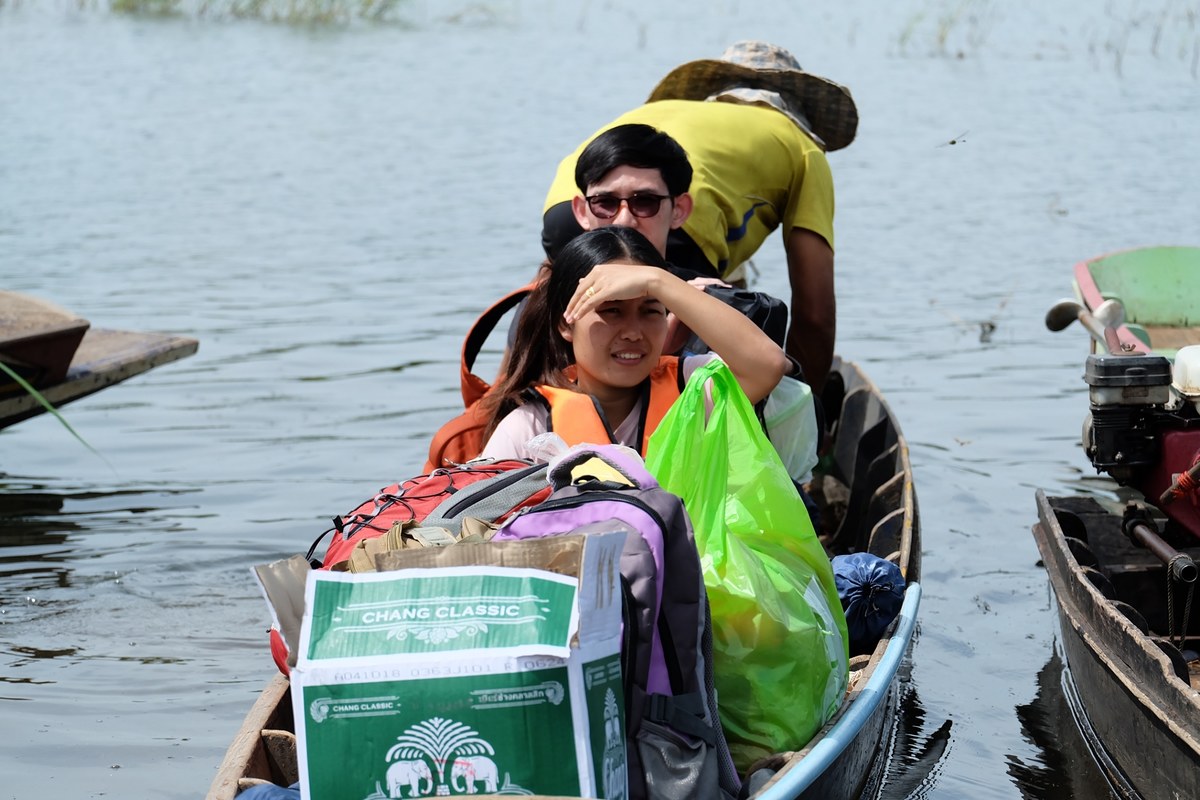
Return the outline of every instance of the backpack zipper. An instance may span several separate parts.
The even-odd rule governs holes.
[[[451,518],[456,517],[462,510],[507,488],[511,485],[520,481],[529,475],[545,468],[545,464],[534,464],[527,467],[503,472],[498,472],[492,484],[485,490],[480,490],[447,509],[444,517]]]

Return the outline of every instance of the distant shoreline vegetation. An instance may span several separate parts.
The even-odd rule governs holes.
[[[137,16],[147,16],[225,19],[248,19],[287,24],[340,25],[361,21],[394,24],[403,27],[413,27],[419,23],[413,17],[426,21],[432,16],[439,22],[454,24],[487,25],[503,21],[509,17],[511,9],[505,10],[495,3],[471,2],[453,5],[444,9],[411,0],[107,0],[107,6],[113,12]],[[78,0],[81,6],[104,5],[106,0]]]
[[[1039,7],[1039,0],[927,0],[916,2],[904,14],[903,22],[894,41],[897,55],[968,59],[987,51],[1007,57],[1027,54],[1036,60],[1066,60],[1078,55],[1081,44],[1087,57],[1098,65],[1109,63],[1120,76],[1128,57],[1137,55],[1187,64],[1194,79],[1200,77],[1200,0],[1158,0],[1157,4],[1133,0],[1114,0],[1077,4],[1087,10],[1076,13],[1066,10],[1072,3],[1062,3],[1062,8],[1049,11]],[[1068,15],[1069,23],[1055,17],[1054,11]]]
[[[1084,57],[1097,66],[1110,66],[1120,76],[1131,58],[1141,57],[1187,64],[1193,78],[1200,78],[1200,0],[1083,0],[1046,5],[1043,0],[902,0],[888,6],[884,47],[895,57],[970,60],[986,53],[1001,57],[1056,61]],[[542,9],[555,6],[554,0],[238,0],[70,0],[82,8],[96,8],[136,16],[253,20],[296,25],[346,25],[358,22],[387,24],[409,29],[434,25],[471,26],[520,25],[522,18],[540,15]],[[654,26],[638,0],[610,0],[601,6],[586,1],[567,15],[583,30],[594,16],[620,14],[638,29],[642,48]],[[828,33],[856,46],[880,20],[865,26],[859,15],[852,14],[847,29]],[[0,0],[0,9],[34,3],[38,0]]]
[[[394,21],[394,13],[398,7],[406,4],[406,0],[109,0],[109,7],[113,12],[134,15],[228,18],[240,18],[296,24],[342,24],[357,20],[380,21]]]

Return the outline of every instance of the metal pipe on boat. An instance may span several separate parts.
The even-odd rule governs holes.
[[[1139,513],[1127,514],[1122,525],[1124,531],[1133,543],[1150,551],[1168,568],[1175,579],[1185,583],[1195,583],[1200,571],[1191,557],[1174,549],[1164,541],[1149,521]]]

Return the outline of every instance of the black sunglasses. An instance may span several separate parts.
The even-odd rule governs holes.
[[[649,218],[658,214],[663,200],[671,199],[670,196],[650,193],[638,193],[628,197],[621,197],[610,194],[600,194],[585,197],[588,207],[595,216],[600,219],[610,219],[618,215],[622,202],[626,205],[633,216],[640,218]]]

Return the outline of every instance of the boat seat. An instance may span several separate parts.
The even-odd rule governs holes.
[[[1070,536],[1064,536],[1065,541],[1072,556],[1081,567],[1094,569],[1098,564],[1097,558],[1087,543],[1080,539]]]
[[[826,382],[820,395],[821,411],[825,418],[824,424],[826,431],[831,430],[838,423],[846,394],[845,378],[841,373],[835,370],[831,370],[827,377]]]
[[[297,741],[295,734],[287,730],[266,729],[262,730],[262,740],[271,760],[283,778],[283,785],[291,785],[299,780]]]
[[[261,748],[255,760],[266,761],[253,771],[259,775],[270,775],[270,779],[259,777],[243,777],[238,780],[238,792],[255,785],[270,784],[281,786],[290,786],[299,780],[297,741],[295,734],[290,731],[275,729],[262,729],[260,736]]]
[[[1108,600],[1114,600],[1117,596],[1116,592],[1112,584],[1106,576],[1097,569],[1091,566],[1082,565],[1081,570],[1085,576],[1097,591]]]
[[[888,560],[900,566],[901,552],[905,512],[904,508],[898,508],[885,516],[872,528],[868,542],[867,551],[875,555]]]
[[[899,468],[899,445],[894,441],[895,431],[886,420],[882,420],[862,437],[860,451],[856,457],[856,467],[845,515],[831,542],[834,552],[869,548],[868,532],[884,517],[900,505],[904,477]]]
[[[1054,507],[1055,518],[1065,537],[1076,539],[1085,543],[1089,542],[1087,528],[1080,516],[1075,511]]]
[[[1121,613],[1143,634],[1149,634],[1149,627],[1145,618],[1135,607],[1128,603],[1120,600],[1111,599],[1112,606]]]
[[[886,414],[877,396],[870,392],[867,387],[859,387],[849,393],[845,398],[837,426],[837,434],[834,444],[832,472],[842,482],[852,486],[859,454],[868,453],[871,459],[888,446],[881,441],[869,441],[874,428],[882,421],[886,426]],[[862,436],[857,435],[862,430]]]
[[[1188,663],[1178,648],[1164,637],[1151,636],[1151,640],[1167,657],[1171,664],[1175,675],[1182,681],[1190,686],[1191,682]]]

